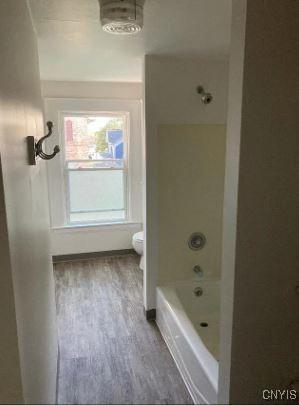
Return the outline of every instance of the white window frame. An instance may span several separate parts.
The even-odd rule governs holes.
[[[72,226],[93,225],[111,223],[117,223],[125,221],[126,222],[131,220],[130,194],[130,154],[129,150],[130,140],[130,113],[126,111],[79,111],[59,111],[59,125],[61,137],[61,157],[62,161],[64,186],[65,212],[66,224]],[[69,173],[70,169],[67,168],[67,163],[66,154],[65,128],[64,121],[65,117],[94,117],[104,116],[119,117],[121,116],[125,118],[124,145],[124,151],[123,160],[124,164],[123,169],[123,180],[124,212],[124,218],[99,220],[81,221],[71,221],[70,204],[70,196]],[[98,170],[104,170],[103,168]]]
[[[127,220],[121,220],[117,222],[107,222],[94,224],[81,225],[80,223],[72,225],[68,225],[66,214],[66,204],[64,172],[64,152],[63,150],[52,160],[48,162],[47,166],[50,209],[51,225],[52,229],[58,229],[69,228],[76,233],[76,228],[81,229],[85,227],[89,227],[89,229],[102,228],[107,225],[111,229],[118,229],[119,225],[132,224],[141,224],[143,220],[144,206],[143,191],[144,183],[143,179],[144,167],[143,163],[145,158],[143,122],[141,113],[142,109],[142,101],[135,99],[81,98],[49,97],[45,99],[45,121],[52,121],[54,125],[53,135],[46,142],[47,151],[51,152],[56,144],[59,144],[62,150],[64,147],[64,133],[60,117],[62,113],[88,112],[90,115],[104,112],[111,113],[120,113],[129,112],[130,117],[129,121],[130,129],[129,139],[127,139],[128,156],[127,165],[127,192],[128,196],[127,213]]]

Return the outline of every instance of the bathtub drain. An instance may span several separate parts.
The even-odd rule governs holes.
[[[208,327],[208,323],[206,322],[201,322],[200,325],[202,327]]]

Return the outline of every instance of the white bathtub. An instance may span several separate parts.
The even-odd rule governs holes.
[[[165,341],[169,348],[190,393],[195,404],[217,404],[218,379],[219,323],[220,301],[219,280],[190,280],[177,283],[173,285],[162,286],[157,288],[157,317],[156,321]],[[203,290],[203,296],[196,296],[193,292],[195,288],[200,286]],[[208,323],[208,327],[203,327],[199,324],[204,323]]]

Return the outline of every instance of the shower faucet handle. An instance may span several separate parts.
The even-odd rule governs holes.
[[[199,277],[203,277],[203,272],[202,268],[198,265],[195,265],[193,268],[193,270]]]

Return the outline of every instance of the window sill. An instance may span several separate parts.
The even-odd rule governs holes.
[[[67,225],[59,227],[53,227],[52,226],[51,231],[61,233],[66,232],[64,233],[75,232],[83,232],[98,231],[106,229],[114,230],[118,229],[131,228],[140,228],[141,230],[142,224],[141,222],[125,221],[121,221],[119,222],[112,222],[92,224],[85,224]]]

